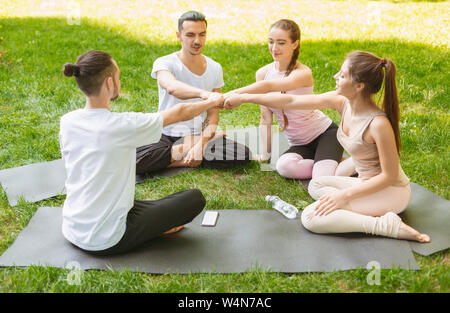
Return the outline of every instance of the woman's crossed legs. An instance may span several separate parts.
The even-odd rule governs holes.
[[[399,187],[390,186],[382,190],[369,195],[351,200],[342,208],[334,211],[326,215],[315,215],[315,209],[319,201],[317,201],[305,208],[302,213],[302,224],[309,230],[316,233],[335,233],[360,232],[402,239],[414,240],[422,242],[427,242],[430,240],[429,236],[420,233],[402,222],[398,214],[405,210],[409,203],[411,191],[409,185]],[[313,199],[318,200],[325,195],[363,183],[360,178],[332,176],[323,176],[311,180],[308,190]]]

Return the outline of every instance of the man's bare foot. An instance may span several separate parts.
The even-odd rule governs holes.
[[[172,165],[172,163],[179,161],[183,161],[182,160],[186,155],[194,146],[201,138],[201,136],[197,135],[188,135],[183,138],[183,143],[178,143],[178,141],[173,144],[171,151],[171,163],[168,167],[179,167],[180,165],[181,164]]]
[[[400,239],[404,239],[416,241],[424,243],[427,243],[431,241],[430,237],[428,235],[419,233],[418,231],[402,222],[401,221],[400,230],[399,228],[398,238]]]
[[[183,225],[181,226],[175,227],[163,233],[163,235],[166,235],[178,232],[179,231],[185,226]]]

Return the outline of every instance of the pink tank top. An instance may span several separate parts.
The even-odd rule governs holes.
[[[373,112],[365,119],[361,120],[357,126],[359,129],[357,133],[347,136],[344,132],[342,127],[344,119],[345,113],[349,110],[350,106],[349,102],[346,100],[344,104],[341,121],[337,133],[337,138],[342,146],[351,156],[355,165],[355,168],[358,173],[358,177],[364,180],[366,180],[381,173],[381,166],[377,147],[375,143],[368,143],[363,140],[363,135],[365,131],[375,117],[381,115],[386,115],[386,113],[382,111]],[[399,173],[397,181],[394,184],[394,186],[403,186],[409,184],[409,180],[399,164]]]
[[[288,125],[285,131],[290,146],[306,145],[312,141],[320,135],[332,124],[332,120],[326,115],[319,110],[283,110],[288,120]],[[270,80],[283,78],[285,76],[285,72],[280,72],[275,69],[275,62],[269,65],[267,74],[263,80]],[[298,95],[313,94],[313,86],[309,87],[303,87],[285,92],[288,94]],[[269,110],[273,112],[277,121],[282,128],[284,124],[284,120],[282,111],[277,109],[269,108]],[[280,92],[271,92],[274,93],[282,93]]]

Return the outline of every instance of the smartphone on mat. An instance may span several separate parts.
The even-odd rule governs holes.
[[[219,214],[219,212],[215,211],[205,211],[204,218],[203,216],[202,226],[214,226],[216,225]]]

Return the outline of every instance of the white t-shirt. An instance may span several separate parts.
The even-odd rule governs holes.
[[[83,249],[91,251],[103,250],[111,247],[119,242],[125,231],[127,214],[134,204],[135,179],[136,167],[136,147],[151,144],[159,141],[162,133],[163,119],[159,113],[113,113],[106,109],[78,109],[64,115],[60,121],[60,131],[59,135],[61,152],[67,175],[65,186],[67,194],[63,209],[63,217],[62,232],[66,239]]]
[[[161,70],[166,70],[172,73],[176,79],[191,86],[205,90],[210,91],[224,86],[223,73],[221,65],[204,55],[206,61],[207,67],[205,72],[200,76],[193,73],[185,66],[175,52],[169,55],[156,59],[153,65],[151,76],[156,80],[156,73]],[[162,133],[169,136],[182,137],[192,134],[197,135],[201,133],[201,129],[204,117],[204,113],[190,120],[176,123],[165,127]],[[159,98],[159,107],[158,111],[163,111],[168,109],[181,102],[196,102],[202,100],[198,98],[183,100],[177,98],[169,94],[166,89],[161,87],[158,82]]]

